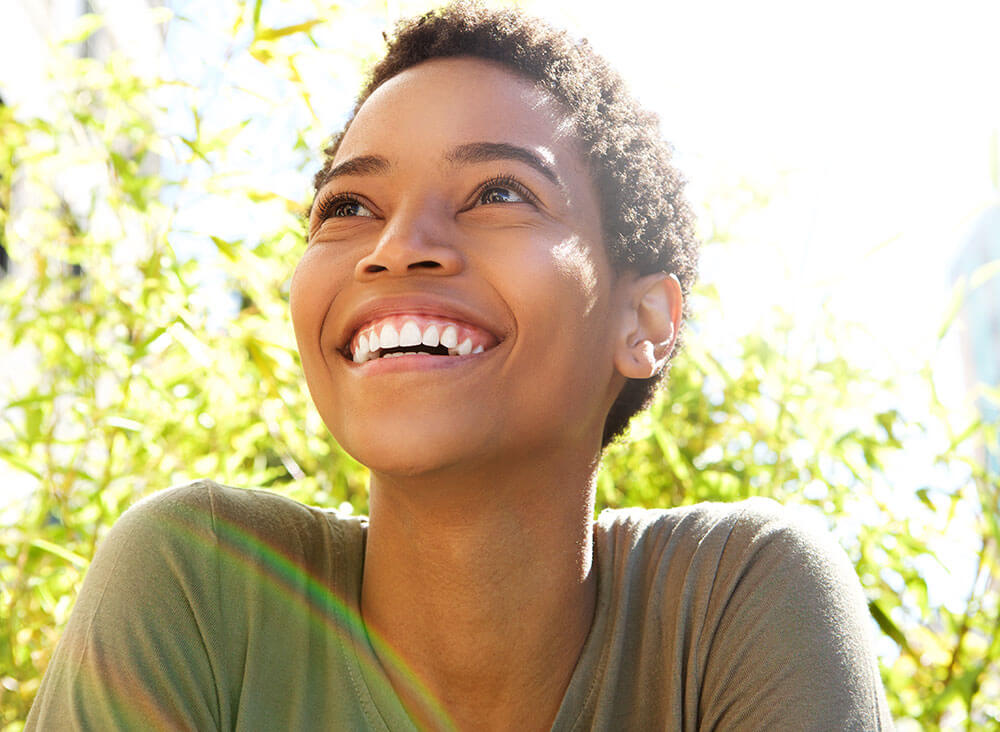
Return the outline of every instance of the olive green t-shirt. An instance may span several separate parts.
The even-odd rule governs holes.
[[[28,718],[27,730],[414,730],[378,659],[392,658],[391,648],[376,654],[358,614],[367,520],[307,506],[268,492],[231,489],[207,481],[157,494],[129,509],[101,544]],[[773,500],[753,499],[735,504],[705,504],[670,510],[629,509],[603,512],[594,524],[598,598],[593,623],[552,729],[556,730],[869,730],[892,729],[871,648],[869,623],[861,588],[844,552],[823,535],[800,528]]]

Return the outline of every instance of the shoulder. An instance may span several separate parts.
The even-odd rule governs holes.
[[[168,532],[172,529],[202,534],[210,533],[223,540],[231,539],[240,534],[251,534],[259,539],[282,543],[307,541],[320,534],[362,531],[367,524],[366,517],[344,516],[334,511],[306,505],[284,496],[269,491],[229,487],[210,480],[200,480],[188,484],[163,490],[144,498],[126,511],[112,530],[112,534],[130,534],[137,530],[159,533]]]
[[[688,534],[705,535],[713,531],[728,530],[739,524],[757,526],[778,523],[793,524],[794,520],[790,511],[772,498],[754,497],[736,502],[705,502],[669,509],[654,509],[638,508],[606,509],[599,515],[598,524],[610,530],[624,531],[637,535],[649,532],[656,533],[670,532],[678,529]]]
[[[357,591],[363,550],[363,521],[304,505],[273,493],[229,488],[208,480],[155,493],[127,510],[102,541],[87,572],[74,609],[46,673],[29,721],[29,729],[146,729],[152,726],[167,729],[212,729],[232,727],[226,721],[239,707],[247,668],[270,689],[290,682],[297,667],[285,665],[303,657],[289,649],[301,650],[323,624],[315,622],[317,608],[340,611],[337,598]]]
[[[156,492],[140,500],[126,511],[122,518],[171,515],[178,516],[191,516],[202,514],[222,516],[235,520],[243,516],[260,519],[268,516],[277,521],[304,519],[315,516],[319,513],[333,513],[309,506],[273,492],[255,489],[230,487],[207,479],[203,479]]]
[[[773,617],[776,613],[806,617],[822,611],[833,616],[864,618],[868,610],[856,573],[845,552],[819,520],[766,498],[754,498],[730,504],[706,503],[668,510],[630,509],[608,512],[599,519],[598,552],[603,548],[614,565],[615,582],[641,586],[654,603],[664,596],[672,599],[667,605],[673,614],[673,597],[680,588],[690,611],[717,614],[718,620]]]
[[[260,567],[280,564],[304,578],[321,567],[352,567],[360,562],[367,520],[306,505],[272,492],[228,487],[206,479],[154,493],[129,508],[101,541],[90,572],[118,572],[127,567],[140,575],[169,577],[173,583],[181,573],[197,579],[197,583],[229,582],[244,576],[247,582],[260,580]]]
[[[704,570],[706,562],[718,564],[718,570],[763,561],[775,561],[811,572],[822,566],[834,566],[841,574],[846,568],[849,579],[854,576],[844,552],[816,518],[783,506],[772,499],[757,497],[733,503],[703,503],[672,509],[623,509],[602,511],[597,523],[598,537],[617,554],[627,556],[629,562],[698,561]]]
[[[819,522],[768,499],[757,498],[731,504],[703,504],[671,510],[629,510],[612,512],[599,521],[604,546],[613,554],[612,580],[624,596],[642,599],[643,615],[655,623],[663,643],[682,659],[690,689],[699,689],[699,717],[711,728],[786,728],[791,718],[801,719],[803,729],[882,729],[890,726],[872,649],[871,625],[862,588],[846,553]]]

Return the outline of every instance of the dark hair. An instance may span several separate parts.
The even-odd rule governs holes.
[[[645,274],[661,271],[676,275],[685,296],[685,313],[697,267],[698,243],[693,232],[693,217],[683,194],[683,180],[671,163],[671,148],[660,136],[658,117],[642,109],[627,90],[620,76],[584,41],[579,42],[539,20],[512,9],[488,9],[473,3],[459,2],[398,24],[384,56],[374,67],[344,130],[335,136],[325,151],[325,163],[314,179],[317,192],[326,181],[341,139],[363,103],[381,84],[405,70],[434,58],[468,56],[495,61],[538,84],[562,104],[588,162],[601,202],[601,218],[606,248],[615,268]],[[624,431],[631,417],[647,406],[670,365],[649,379],[629,379],[609,411],[602,438],[605,446]]]

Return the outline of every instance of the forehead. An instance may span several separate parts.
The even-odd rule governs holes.
[[[431,60],[405,70],[382,84],[364,103],[342,138],[333,162],[337,163],[356,155],[383,153],[388,150],[401,149],[409,156],[431,155],[443,149],[466,143],[486,141],[511,143],[531,149],[543,158],[558,165],[579,168],[583,164],[566,115],[559,103],[547,92],[538,88],[529,80],[496,63],[476,58],[460,57]]]

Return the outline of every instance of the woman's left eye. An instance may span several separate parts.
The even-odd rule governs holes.
[[[517,191],[508,186],[500,185],[493,185],[483,190],[480,194],[478,200],[478,204],[485,204],[510,203],[525,202],[526,198]]]
[[[524,186],[514,179],[504,176],[498,176],[482,184],[476,197],[474,205],[478,206],[495,204],[534,203],[534,197]]]

